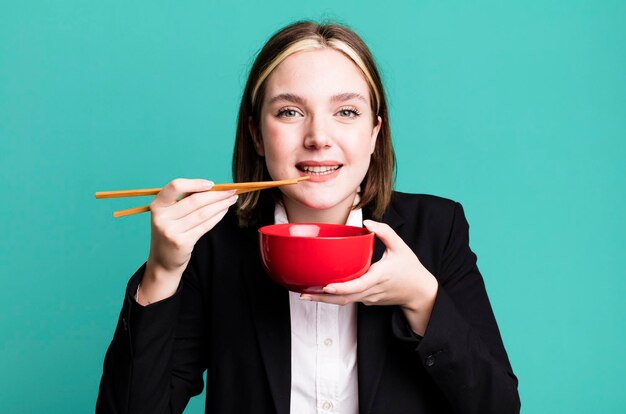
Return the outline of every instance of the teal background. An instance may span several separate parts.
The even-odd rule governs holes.
[[[236,112],[248,68],[256,52],[274,31],[297,18],[325,18],[350,24],[368,42],[380,65],[389,96],[392,128],[398,160],[397,190],[435,194],[461,201],[471,226],[471,238],[515,372],[519,376],[523,413],[623,413],[626,407],[625,355],[626,181],[626,1],[512,1],[312,2],[308,4],[279,1],[12,1],[0,1],[0,281],[0,410],[4,413],[92,413],[105,352],[113,333],[127,279],[147,257],[150,218],[146,215],[114,220],[112,210],[144,204],[142,199],[94,200],[94,191],[161,186],[174,177],[202,177],[229,183]],[[186,412],[203,412],[203,398],[195,398]]]

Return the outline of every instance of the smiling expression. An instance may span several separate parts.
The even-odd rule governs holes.
[[[380,117],[374,118],[368,84],[359,68],[342,53],[330,48],[298,52],[285,59],[267,78],[260,119],[260,136],[255,136],[255,146],[258,154],[265,157],[267,168],[272,179],[276,180],[308,175],[311,179],[297,185],[281,187],[284,204],[291,222],[311,221],[344,223],[353,204],[357,189],[367,173],[381,123]]]

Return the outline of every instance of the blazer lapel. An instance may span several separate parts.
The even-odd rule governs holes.
[[[358,374],[359,409],[360,413],[368,413],[372,406],[384,367],[387,352],[391,318],[393,307],[366,306],[359,302],[357,309],[357,339],[358,343],[357,352]],[[388,212],[383,215],[381,221],[386,223],[395,230],[401,226],[403,222],[401,216],[390,206]],[[385,246],[379,239],[375,239],[374,251],[372,262],[380,260],[385,250]]]
[[[289,300],[288,291],[270,280],[268,275],[263,270],[259,254],[257,228],[249,229],[246,242],[250,244],[247,250],[252,253],[243,263],[244,278],[252,311],[260,350],[267,375],[269,386],[275,405],[277,414],[288,414],[290,407],[291,369],[291,345]]]

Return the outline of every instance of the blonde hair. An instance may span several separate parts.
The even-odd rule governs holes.
[[[252,90],[251,97],[252,106],[256,100],[259,89],[261,86],[277,66],[290,56],[301,51],[321,49],[328,47],[341,52],[353,61],[359,67],[366,79],[370,88],[370,92],[372,93],[374,114],[377,114],[379,109],[380,94],[376,85],[369,71],[358,53],[345,42],[338,39],[330,39],[326,40],[318,35],[305,38],[296,41],[275,57],[263,70],[260,74]]]

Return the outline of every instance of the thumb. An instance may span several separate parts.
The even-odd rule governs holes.
[[[363,224],[367,229],[371,231],[381,240],[388,250],[392,251],[396,251],[402,248],[404,242],[390,226],[384,223],[377,222],[372,220],[364,220]]]

